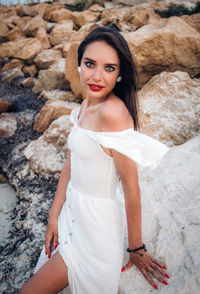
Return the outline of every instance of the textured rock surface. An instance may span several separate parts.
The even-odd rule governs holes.
[[[168,286],[158,283],[159,293],[164,294],[189,294],[187,293],[195,294],[199,293],[200,263],[199,251],[200,225],[199,211],[200,207],[200,187],[198,178],[200,162],[200,136],[197,136],[186,143],[182,145],[172,148],[158,167],[154,170],[144,170],[139,173],[142,199],[143,215],[143,240],[148,246],[148,250],[155,256],[166,264],[170,278]],[[126,294],[130,293],[139,294],[143,293],[148,294],[152,293],[152,287],[147,284],[141,274],[133,267],[129,270],[121,273],[119,294]],[[128,257],[125,253],[125,262]],[[127,245],[127,238],[125,244]]]
[[[34,172],[37,173],[53,174],[58,173],[61,171],[64,161],[67,156],[67,138],[71,127],[68,115],[63,115],[52,123],[51,125],[45,132],[41,137],[36,140],[31,142],[25,149],[23,153],[30,162],[31,167]]]
[[[56,100],[60,100],[74,102],[80,102],[80,98],[79,100],[71,91],[62,91],[55,89],[56,90],[47,91],[43,91],[40,93],[40,97],[42,97],[46,99],[47,100],[55,101]]]
[[[5,113],[0,115],[0,138],[7,137],[8,137],[12,136],[15,132],[17,128],[17,123],[16,119],[13,115],[7,114],[6,115]]]
[[[1,99],[0,97],[0,114],[2,112],[6,112],[12,105],[12,103],[4,99]]]
[[[63,115],[69,115],[74,108],[77,107],[77,103],[76,103],[65,101],[55,100],[57,101],[49,101],[44,105],[40,111],[40,112],[36,117],[35,123],[34,125],[34,129],[40,132],[42,132],[46,130],[52,122],[58,118]]]
[[[28,38],[17,41],[12,41],[1,44],[0,45],[0,57],[12,57],[21,59],[26,60],[28,60],[35,57],[38,53],[40,53],[43,49],[41,42],[38,39],[34,38]]]
[[[50,49],[48,50],[44,50],[38,54],[36,58],[34,59],[34,63],[36,64],[39,69],[47,69],[57,60],[62,58],[61,52],[57,50]]]
[[[176,72],[172,73],[164,72],[153,77],[138,93],[140,108],[140,125],[141,131],[165,143],[170,146],[182,144],[192,137],[196,135],[200,132],[200,81],[197,79],[191,79],[187,73],[183,72]]]
[[[154,75],[163,71],[164,70],[170,71],[181,70],[193,74],[198,73],[200,64],[199,54],[200,50],[200,34],[179,17],[172,17],[168,19],[163,19],[153,24],[146,25],[139,29],[135,32],[131,32],[124,35],[129,44],[133,56],[137,65],[142,85],[143,84]]]
[[[65,78],[65,60],[66,59],[62,58],[53,63],[47,70],[40,70],[38,78],[33,89],[33,92],[40,92],[43,90],[49,90],[56,89],[68,88],[68,83]]]

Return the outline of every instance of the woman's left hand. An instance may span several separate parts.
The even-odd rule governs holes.
[[[166,285],[168,285],[168,284],[164,279],[164,277],[169,278],[168,274],[162,269],[166,269],[166,267],[157,260],[154,258],[147,252],[143,250],[141,250],[136,253],[129,253],[129,260],[128,264],[124,267],[123,266],[122,271],[129,269],[134,264],[141,272],[149,283],[156,289],[158,289],[157,285],[153,281],[152,277],[156,278],[157,280]],[[141,257],[140,253],[141,254],[143,255]]]

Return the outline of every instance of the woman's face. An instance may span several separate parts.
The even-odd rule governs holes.
[[[119,75],[120,71],[120,63],[118,55],[116,50],[104,41],[97,41],[87,45],[85,50],[83,56],[81,63],[81,67],[80,78],[81,85],[86,95],[86,98],[104,99],[111,93],[116,83],[116,80]]]

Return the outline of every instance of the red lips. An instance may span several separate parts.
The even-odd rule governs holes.
[[[89,84],[90,89],[93,91],[99,91],[105,87],[99,85],[93,84]]]

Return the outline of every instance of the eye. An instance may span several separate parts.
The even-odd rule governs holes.
[[[88,62],[85,62],[85,65],[89,68],[90,68],[94,67],[94,63],[90,61],[86,61]]]
[[[116,69],[112,66],[110,65],[108,65],[105,67],[107,71],[112,72]]]

